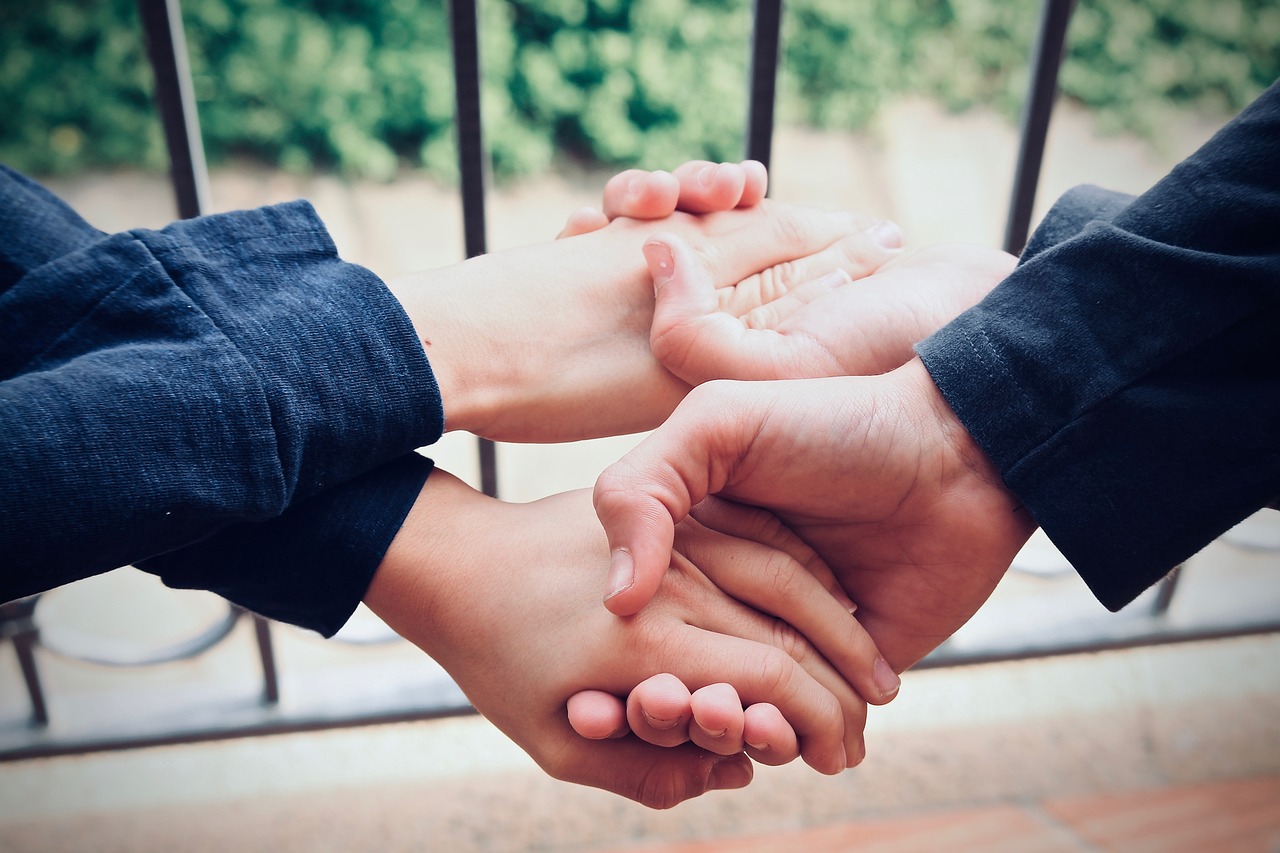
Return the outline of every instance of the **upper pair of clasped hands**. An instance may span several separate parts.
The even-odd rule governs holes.
[[[754,309],[730,310],[705,263],[685,241],[671,232],[649,237],[643,249],[656,292],[650,345],[660,364],[695,389],[663,427],[599,478],[595,503],[612,545],[612,562],[606,604],[616,615],[630,615],[644,606],[668,568],[675,521],[723,511],[723,504],[698,504],[712,493],[773,511],[756,519],[794,560],[788,567],[756,566],[775,595],[752,598],[726,584],[725,591],[778,618],[794,657],[823,654],[866,702],[882,705],[898,693],[898,674],[948,637],[985,599],[1033,527],[913,359],[913,345],[983,298],[1015,265],[1011,255],[981,247],[952,245],[904,254],[895,225],[872,220],[860,235],[806,261],[804,275],[831,264],[829,272],[803,279],[784,265],[763,274]],[[746,706],[731,684],[687,685],[662,673],[637,686],[624,704],[607,693],[578,693],[569,702],[570,721],[581,735],[598,738],[633,735],[666,747],[688,741],[721,755],[743,752],[762,763],[785,763],[802,751],[794,731],[777,708],[766,703]],[[698,164],[665,173],[625,173],[606,187],[604,214],[576,213],[565,231],[588,230],[616,215],[653,217],[676,205],[698,211],[755,203],[763,196],[763,169],[756,164]],[[838,759],[805,753],[806,761],[826,773],[860,762],[865,706],[852,712],[845,705],[845,754]]]

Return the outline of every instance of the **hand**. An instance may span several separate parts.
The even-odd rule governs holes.
[[[697,387],[664,425],[600,476],[595,489],[595,506],[608,536],[612,557],[607,607],[616,614],[634,613],[644,606],[665,569],[672,539],[671,525],[709,493],[771,509],[827,562],[858,609],[858,618],[896,671],[909,667],[957,630],[984,602],[1036,525],[1003,485],[998,474],[946,404],[917,358],[886,375],[770,382],[715,382]]]
[[[647,240],[644,250],[657,295],[651,347],[664,367],[691,385],[718,378],[747,379],[778,379],[885,373],[912,358],[912,346],[981,299],[1013,270],[1017,259],[1004,252],[965,244],[936,246],[892,259],[873,274],[854,281],[839,272],[807,283],[738,316],[721,309],[714,282],[689,245],[676,235],[658,234]],[[875,246],[864,238],[850,248]],[[865,262],[854,260],[853,269],[865,268]]]
[[[688,386],[658,365],[647,344],[653,319],[653,290],[640,248],[657,225],[622,218],[596,232],[536,246],[478,257],[444,270],[407,277],[391,284],[424,344],[441,390],[448,430],[466,430],[492,439],[518,441],[562,441],[642,431],[658,425],[688,390]],[[814,264],[828,263],[820,254],[813,262],[783,263],[822,252],[849,234],[860,234],[874,223],[869,217],[804,210],[763,201],[751,208],[697,216],[678,213],[660,223],[665,230],[678,232],[695,247],[714,280],[727,284],[718,291],[722,306],[733,312],[751,310],[771,293],[813,274]],[[889,257],[884,252],[850,274],[868,273]]]
[[[676,550],[694,563],[723,592],[763,612],[776,616],[809,640],[867,702],[885,704],[897,694],[900,682],[856,620],[847,617],[856,609],[825,564],[770,512],[709,498],[691,509],[690,516],[676,531]],[[616,696],[595,689],[577,694],[569,699],[569,722],[580,735],[594,739],[620,737],[630,731],[649,743],[669,747],[689,740],[724,755],[742,751],[744,737],[751,746],[747,755],[768,764],[788,763],[798,754],[795,734],[775,706],[763,702],[744,710],[732,685],[714,684],[692,692],[672,674],[659,674],[634,689],[625,704]],[[733,563],[727,562],[731,553],[739,555]]]
[[[523,505],[504,504],[479,494],[442,471],[433,472],[373,580],[365,602],[393,628],[418,645],[452,674],[476,708],[520,745],[553,776],[614,791],[653,806],[668,806],[712,788],[740,787],[751,779],[750,761],[743,755],[715,756],[693,746],[665,750],[630,737],[592,742],[576,736],[565,715],[570,695],[591,688],[622,696],[655,672],[671,672],[695,689],[728,680],[747,703],[772,702],[795,727],[805,761],[830,774],[861,758],[865,706],[828,664],[793,630],[726,596],[681,553],[672,555],[652,606],[633,618],[618,619],[601,609],[590,585],[608,567],[608,549],[584,490]],[[743,564],[751,565],[758,543],[747,543],[745,552],[726,544],[722,534],[694,525],[680,534],[692,554],[721,553],[720,580]],[[813,585],[805,597],[834,608],[836,617],[856,624],[830,594],[802,569]],[[753,572],[742,583],[768,599],[770,579]]]
[[[672,172],[631,169],[617,174],[605,184],[601,209],[586,207],[572,213],[558,238],[580,235],[600,229],[616,218],[663,219],[678,210],[690,213],[706,213],[754,206],[764,198],[767,190],[767,171],[761,162],[750,160],[739,163],[714,163],[699,160],[686,162]]]

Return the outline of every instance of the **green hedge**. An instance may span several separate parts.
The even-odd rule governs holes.
[[[441,0],[183,0],[184,16],[205,143],[211,162],[244,156],[290,169],[333,168],[359,177],[388,178],[402,165],[424,166],[446,177],[453,172],[451,67],[446,8]],[[734,158],[740,155],[751,4],[745,0],[481,0],[486,134],[499,175],[544,170],[557,154],[609,165],[669,165],[691,157]],[[1001,0],[923,0],[883,3],[866,0],[787,0],[781,104],[783,118],[827,127],[862,128],[885,101],[904,93],[925,93],[957,109],[986,103],[1014,116],[1026,85],[1026,59],[1039,4]],[[165,161],[133,0],[51,0],[0,5],[0,134],[0,160],[35,174],[124,165],[159,168]],[[1192,105],[1224,113],[1239,109],[1280,74],[1280,2],[1269,0],[1081,0],[1072,24],[1062,89],[1096,111],[1106,126],[1154,135],[1172,107]]]

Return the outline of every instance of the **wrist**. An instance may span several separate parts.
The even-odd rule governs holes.
[[[896,372],[901,375],[907,394],[919,409],[920,422],[931,427],[947,461],[944,467],[950,489],[966,497],[976,509],[980,508],[995,524],[993,532],[1004,540],[1010,561],[1038,526],[1035,520],[1023,506],[1019,498],[1007,487],[999,470],[953,410],[919,357],[915,357]]]
[[[396,632],[429,653],[434,655],[441,628],[449,621],[457,590],[468,585],[466,557],[477,548],[475,532],[485,529],[475,523],[475,513],[483,512],[486,505],[497,503],[439,468],[431,473],[380,563],[364,596],[364,603]]]
[[[653,316],[653,292],[639,248],[646,232],[623,223],[592,234],[478,257],[443,270],[404,278],[391,285],[418,332],[440,388],[447,431],[462,430],[496,440],[527,442],[560,442],[637,432],[655,427],[676,405],[688,389],[658,364],[649,348],[648,338]]]
[[[404,276],[388,284],[410,318],[439,387],[447,431],[465,431],[486,436],[498,415],[513,408],[517,391],[527,385],[524,366],[513,356],[509,329],[502,328],[496,319],[502,316],[502,295],[494,285],[501,280],[490,256],[482,256],[446,268]]]

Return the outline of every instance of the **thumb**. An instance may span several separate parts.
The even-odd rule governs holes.
[[[670,562],[675,523],[684,518],[691,504],[688,498],[668,497],[669,504],[660,499],[652,481],[642,471],[633,469],[625,459],[605,470],[597,480],[594,493],[595,508],[608,538],[611,558],[605,606],[617,616],[629,615],[639,611],[653,597]]]
[[[731,390],[746,383],[713,382],[694,388],[666,422],[600,475],[594,489],[594,505],[609,542],[611,561],[606,607],[617,616],[635,614],[653,597],[670,562],[675,526],[687,516],[692,506],[724,486],[727,474],[751,445],[753,414]]]
[[[643,249],[655,290],[654,316],[650,334],[650,346],[655,357],[668,370],[692,386],[710,379],[737,375],[739,365],[753,362],[745,327],[737,318],[720,309],[718,291],[712,275],[689,244],[675,234],[661,233],[647,240]]]

